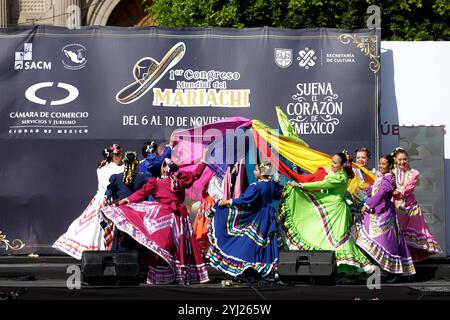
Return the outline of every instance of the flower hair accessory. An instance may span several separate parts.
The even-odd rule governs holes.
[[[397,153],[401,151],[402,152],[406,152],[406,150],[400,147],[396,147],[391,153],[391,156],[395,158],[396,158]]]
[[[121,147],[117,144],[112,144],[110,148],[113,154],[117,154],[121,152]]]
[[[157,145],[155,141],[151,141],[149,145],[147,146],[146,151],[147,153],[156,151],[157,147]]]
[[[270,176],[273,175],[272,168],[271,164],[268,162],[263,162],[258,165],[258,166],[262,175]]]
[[[342,149],[342,152],[345,156],[347,161],[344,163],[344,167],[348,167],[352,160],[350,155],[349,155],[348,151],[344,149],[343,151]]]

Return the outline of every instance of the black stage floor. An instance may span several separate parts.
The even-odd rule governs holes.
[[[370,290],[364,281],[350,284],[338,285],[318,285],[301,283],[279,284],[263,282],[251,284],[242,284],[236,283],[228,287],[223,287],[221,281],[227,278],[224,274],[209,267],[211,282],[187,286],[175,285],[150,286],[143,284],[132,287],[117,287],[83,286],[79,289],[68,290],[66,282],[69,276],[66,272],[68,266],[74,264],[78,265],[79,261],[63,256],[50,256],[34,258],[15,256],[1,256],[0,261],[0,300],[10,299],[33,301],[51,300],[66,301],[84,300],[89,301],[104,300],[115,301],[142,300],[211,301],[227,301],[248,300],[257,301],[272,300],[295,300],[302,301],[325,300],[430,300],[450,300],[450,259],[444,258],[435,258],[416,264],[417,275],[410,277],[402,277],[397,283],[381,283],[381,288]]]

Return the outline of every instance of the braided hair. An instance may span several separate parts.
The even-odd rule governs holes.
[[[346,172],[349,179],[353,179],[355,175],[352,169],[352,166],[353,160],[350,154],[348,154],[345,150],[342,152],[336,153],[335,155],[339,156],[339,157],[341,160],[341,165],[343,165],[343,168],[345,172]]]
[[[125,154],[124,166],[123,181],[127,186],[133,185],[136,174],[136,170],[139,164],[139,162],[137,158],[137,153],[128,151]]]

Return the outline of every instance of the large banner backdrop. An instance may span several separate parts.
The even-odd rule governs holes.
[[[328,153],[364,146],[378,153],[380,62],[380,33],[375,30],[351,30],[319,29],[297,30],[265,28],[246,29],[194,28],[115,28],[98,27],[75,30],[52,27],[36,27],[27,29],[0,29],[0,241],[0,254],[52,253],[51,245],[81,213],[96,191],[96,165],[101,159],[101,150],[112,143],[122,144],[126,149],[138,151],[145,140],[167,141],[173,130],[206,124],[229,116],[240,116],[262,121],[277,129],[275,106],[281,106],[300,136],[313,148]]]

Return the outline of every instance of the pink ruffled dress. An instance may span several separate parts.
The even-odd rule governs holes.
[[[416,261],[424,260],[434,254],[443,252],[430,230],[420,207],[416,199],[414,192],[416,185],[419,180],[420,172],[414,169],[410,169],[403,171],[398,168],[394,170],[396,179],[397,190],[400,194],[393,197],[400,226],[413,258]]]

